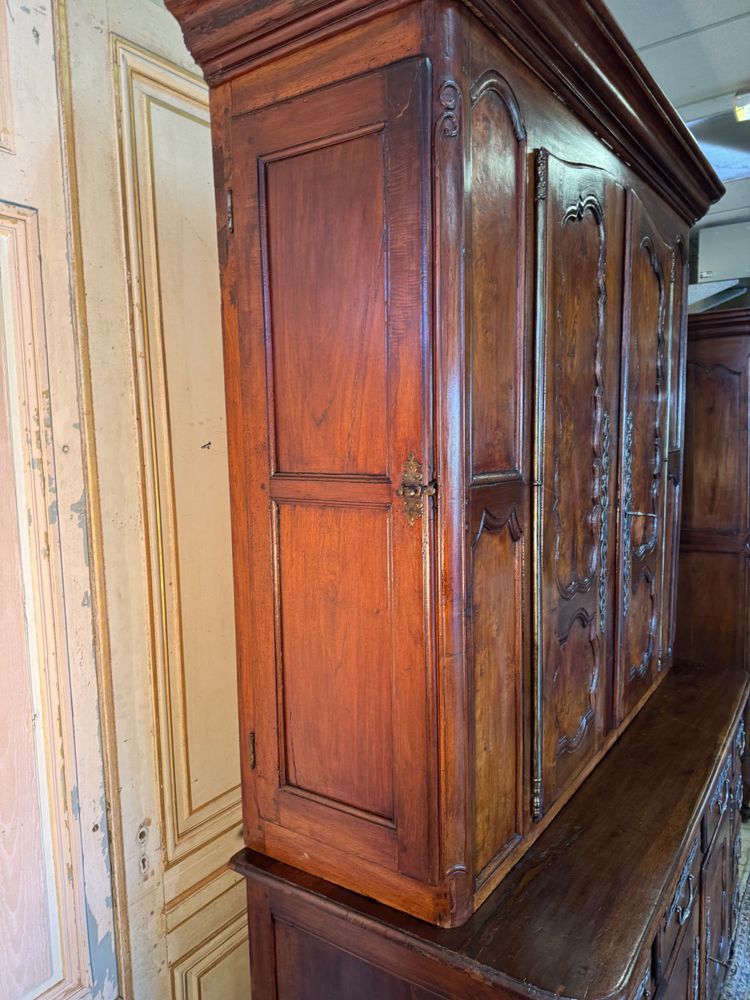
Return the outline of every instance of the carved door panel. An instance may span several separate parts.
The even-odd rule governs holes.
[[[730,816],[727,810],[702,868],[702,938],[704,954],[703,973],[704,980],[702,997],[706,1000],[716,1000],[720,996],[731,948],[730,923],[730,885],[731,861]]]
[[[747,541],[750,530],[750,509],[748,497],[748,420],[750,416],[750,337],[732,336],[690,340],[687,358],[684,495],[679,584],[678,648],[679,655],[721,666],[747,663]]]
[[[623,349],[623,372],[620,482],[619,627],[616,701],[618,722],[627,717],[654,682],[659,668],[659,630],[664,519],[663,509],[666,474],[667,355],[666,328],[669,286],[669,252],[636,195],[631,192],[629,198]]]
[[[298,859],[301,848],[313,869],[345,880],[350,865],[341,852],[357,854],[359,870],[367,872],[367,862],[424,880],[432,878],[428,842],[428,683],[427,599],[431,502],[421,485],[430,479],[431,451],[428,398],[427,276],[423,266],[427,224],[424,181],[427,171],[426,69],[417,59],[250,114],[237,113],[232,126],[234,221],[233,253],[238,263],[238,343],[228,343],[229,385],[241,383],[242,399],[230,399],[230,452],[235,526],[249,521],[249,533],[234,533],[238,607],[248,609],[238,622],[246,798],[245,821],[250,843],[283,857]]]
[[[598,751],[610,723],[613,645],[614,501],[622,303],[617,289],[622,266],[624,201],[622,189],[601,169],[564,163],[542,150],[537,155],[537,338],[535,474],[535,727],[533,813],[539,819]]]

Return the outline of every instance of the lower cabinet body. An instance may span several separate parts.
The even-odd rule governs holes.
[[[676,668],[626,733],[526,855],[476,913],[460,928],[439,928],[247,849],[234,858],[234,868],[247,876],[254,1000],[482,1000],[560,995],[577,1000],[719,1000],[729,959],[737,914],[744,735],[743,710],[749,687],[745,673]]]

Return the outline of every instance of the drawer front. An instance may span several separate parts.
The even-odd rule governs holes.
[[[653,1000],[656,989],[656,985],[654,975],[653,955],[650,952],[648,961],[637,980],[637,985],[632,995],[632,1000]]]
[[[703,989],[704,1000],[719,1000],[731,949],[731,903],[732,899],[731,868],[732,843],[731,839],[729,816],[725,813],[710,850],[704,862],[701,882],[703,969],[704,982]]]
[[[704,851],[708,851],[718,828],[724,816],[730,808],[733,796],[733,788],[735,749],[734,741],[726,757],[715,781],[709,798],[704,817]]]
[[[733,829],[738,829],[741,821],[741,810],[743,805],[744,793],[742,762],[745,750],[746,735],[744,719],[741,718],[733,744],[732,786],[731,803]]]
[[[700,874],[703,857],[700,834],[696,833],[689,852],[685,860],[669,906],[666,908],[660,931],[658,951],[660,972],[662,977],[669,977],[674,961],[674,956],[681,938],[681,932],[699,906],[700,888]]]

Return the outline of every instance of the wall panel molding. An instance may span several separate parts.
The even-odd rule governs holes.
[[[0,349],[3,380],[0,389],[0,426],[4,496],[1,523],[4,552],[3,569],[2,655],[12,659],[11,690],[4,689],[0,743],[0,878],[3,890],[0,906],[0,995],[49,1000],[90,996],[84,873],[66,629],[62,579],[62,561],[42,285],[37,211],[0,202]]]
[[[190,74],[115,37],[113,42],[120,127],[120,160],[129,264],[131,321],[138,399],[143,506],[149,569],[155,716],[162,795],[166,869],[179,864],[196,852],[216,851],[224,862],[237,842],[240,819],[239,761],[236,731],[235,650],[219,294],[207,94],[204,84]],[[184,890],[184,880],[177,875],[174,891]]]
[[[250,997],[250,981],[246,954],[248,949],[248,932],[246,915],[243,910],[224,927],[188,953],[172,967],[172,995],[175,1000],[223,1000],[230,988],[236,990],[241,983],[246,982],[246,996]]]

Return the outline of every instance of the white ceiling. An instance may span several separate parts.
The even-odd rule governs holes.
[[[725,181],[728,193],[704,220],[707,225],[750,219],[750,123],[736,124],[731,115],[734,93],[750,89],[750,0],[607,0],[609,7],[652,74],[684,119],[693,126],[706,154]]]

